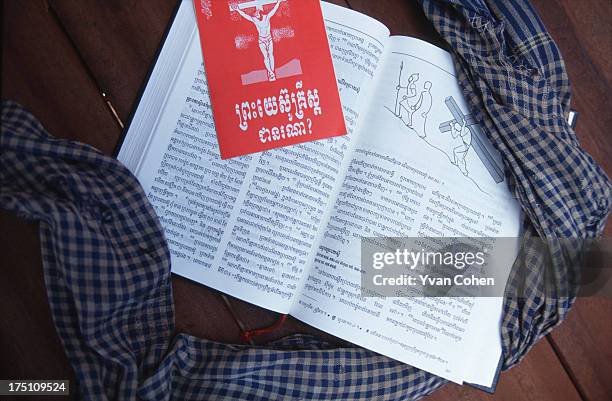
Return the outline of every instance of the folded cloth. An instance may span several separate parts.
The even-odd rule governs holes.
[[[610,180],[593,159],[580,147],[577,137],[567,121],[570,110],[570,84],[560,52],[530,3],[526,1],[484,0],[420,0],[424,11],[436,29],[452,48],[452,54],[460,85],[472,112],[494,146],[503,156],[509,186],[519,201],[526,216],[523,246],[512,271],[506,292],[502,330],[505,370],[518,362],[537,341],[563,320],[574,300],[579,278],[582,252],[587,244],[601,234],[612,204],[612,190]],[[536,241],[535,237],[545,238],[545,246]]]
[[[338,348],[311,336],[292,336],[263,347],[228,345],[180,334],[173,337],[174,317],[169,250],[159,221],[136,178],[117,160],[103,155],[92,146],[51,137],[34,117],[14,102],[3,102],[1,113],[0,156],[0,207],[17,213],[26,219],[39,221],[43,267],[47,293],[55,326],[77,378],[78,392],[83,400],[281,400],[292,399],[315,400],[395,400],[418,399],[446,382],[441,378],[361,348]]]
[[[78,392],[84,400],[112,400],[270,400],[293,399],[322,400],[417,400],[447,381],[420,370],[360,348],[338,348],[309,336],[293,336],[262,347],[226,345],[183,334],[174,335],[174,316],[168,247],[158,220],[137,180],[122,164],[87,145],[50,137],[36,119],[14,102],[3,102],[1,111],[0,158],[0,206],[31,220],[39,221],[45,282],[54,322],[77,377]],[[551,240],[550,256],[526,242],[508,287],[501,333],[505,368],[517,362],[538,339],[564,318],[572,302],[572,292],[567,290],[567,267],[573,264],[574,253],[562,249],[560,238],[586,239],[599,235],[611,204],[611,182],[589,156],[580,149],[576,137],[564,119],[569,109],[569,85],[559,53],[529,4],[509,5],[504,2],[422,1],[425,12],[452,47],[461,85],[473,112],[493,143],[503,154],[509,182],[527,214],[526,239],[539,235]],[[542,278],[546,257],[552,256],[555,289],[548,291]]]

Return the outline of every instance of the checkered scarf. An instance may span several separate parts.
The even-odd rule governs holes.
[[[204,400],[415,400],[435,390],[447,381],[428,373],[361,348],[338,348],[310,336],[292,336],[261,347],[222,344],[182,334],[174,335],[174,314],[170,278],[170,257],[161,226],[138,181],[124,166],[88,145],[51,138],[35,118],[14,102],[3,102],[1,115],[0,156],[0,206],[31,220],[39,221],[45,282],[55,325],[78,379],[78,391],[83,399]],[[568,269],[574,256],[556,238],[588,239],[599,235],[610,209],[611,187],[608,178],[580,147],[565,118],[569,108],[569,83],[558,51],[529,4],[511,5],[501,1],[462,3],[422,0],[423,8],[443,37],[451,44],[462,89],[475,116],[504,157],[508,179],[527,216],[525,243],[508,285],[502,330],[505,369],[519,361],[537,340],[562,320],[572,303],[572,293],[567,291]],[[529,239],[538,235],[551,239],[550,256],[529,246]],[[547,259],[552,261],[554,289],[544,288],[543,272]]]
[[[523,246],[515,264],[507,287],[501,331],[504,354],[504,369],[516,364],[538,340],[564,319],[572,304],[579,280],[577,267],[581,265],[584,247],[602,232],[612,201],[611,185],[607,176],[591,157],[580,148],[577,137],[567,121],[570,105],[570,84],[560,52],[532,7],[527,1],[448,1],[422,0],[423,8],[437,30],[453,49],[453,56],[460,86],[474,116],[480,123],[494,147],[503,155],[507,179],[526,216]],[[535,238],[545,238],[545,247]]]

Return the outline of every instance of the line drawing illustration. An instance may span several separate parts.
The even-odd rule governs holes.
[[[495,182],[499,184],[504,181],[504,172],[503,165],[494,157],[495,151],[488,141],[472,114],[464,114],[453,97],[449,96],[444,99],[444,103],[452,118],[445,122],[439,124],[439,133],[448,135],[444,141],[448,142],[450,148],[446,150],[436,145],[435,140],[428,139],[428,117],[434,102],[431,92],[433,84],[429,80],[420,84],[420,76],[418,72],[409,75],[405,85],[401,85],[404,72],[404,63],[402,60],[399,70],[398,82],[395,88],[396,92],[394,108],[384,107],[427,144],[445,154],[452,165],[456,166],[463,176],[473,182],[480,191],[486,193],[470,175],[468,163],[466,156],[473,150]]]
[[[445,100],[446,105],[454,119],[441,124],[439,128],[442,133],[455,131],[459,125],[461,128],[462,138],[466,138],[469,134],[469,141],[468,149],[465,150],[466,154],[470,146],[472,147],[487,170],[496,183],[501,183],[504,179],[504,170],[493,155],[494,150],[484,135],[480,127],[471,114],[464,115],[453,97],[449,96]],[[465,163],[465,153],[463,156],[463,163]],[[468,130],[470,134],[462,133]]]
[[[289,0],[253,0],[242,3],[230,5],[230,11],[238,13],[242,18],[253,23],[257,31],[257,40],[263,59],[265,70],[256,70],[242,75],[242,80],[243,86],[266,81],[272,82],[278,79],[302,74],[300,59],[294,59],[277,69],[274,53],[274,42],[278,40],[277,36],[283,36],[279,29],[279,34],[275,35],[271,26],[271,19],[277,12],[282,3]],[[271,10],[266,13],[264,11],[264,6],[274,4]],[[246,41],[243,37],[236,37],[237,43]],[[250,14],[245,11],[254,8],[253,14]]]
[[[419,73],[414,73],[409,76],[406,86],[401,85],[403,69],[403,61],[400,66],[400,72],[396,89],[396,101],[394,114],[403,121],[406,126],[411,128],[416,131],[419,137],[426,138],[426,129],[427,117],[431,109],[433,102],[431,92],[432,84],[429,80],[424,82],[422,90],[419,92],[416,84],[419,79]],[[399,96],[404,89],[406,94]]]

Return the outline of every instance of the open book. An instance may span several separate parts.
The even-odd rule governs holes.
[[[163,225],[171,252],[173,272],[264,308],[291,315],[315,327],[369,349],[459,383],[493,386],[501,353],[500,333],[502,298],[363,298],[360,289],[360,238],[375,236],[519,237],[521,212],[503,180],[503,165],[472,117],[458,87],[450,54],[418,39],[390,36],[387,27],[365,15],[323,2],[323,9],[348,135],[221,161],[219,155],[192,1],[182,0],[117,156],[139,178]],[[436,217],[452,215],[452,224]],[[507,260],[506,278],[514,260]]]

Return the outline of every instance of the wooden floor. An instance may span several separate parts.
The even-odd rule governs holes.
[[[121,133],[121,122],[127,120],[174,8],[174,0],[6,0],[4,4],[2,46],[2,98],[14,99],[29,108],[55,136],[87,142],[110,155]],[[612,300],[583,299],[578,301],[566,322],[534,348],[519,366],[503,374],[496,394],[491,396],[469,387],[449,385],[430,396],[427,400],[602,400],[612,399]],[[0,363],[0,378],[74,378],[52,324],[42,276],[37,227],[4,212],[0,212]],[[610,110],[612,70],[612,3],[608,0],[534,0],[535,4],[549,30],[562,50],[573,85],[574,106],[580,113],[577,132],[583,145],[610,175],[612,171],[612,114]],[[218,293],[174,277],[177,330],[229,343],[239,341],[239,327]],[[408,34],[436,42],[437,36],[413,0],[334,0],[334,2],[373,16],[386,24],[394,34]],[[250,328],[273,322],[276,316],[272,313],[236,300],[230,300],[235,316]],[[295,332],[312,332],[327,336],[291,319],[279,335]],[[612,230],[609,226],[605,232],[610,237]]]

